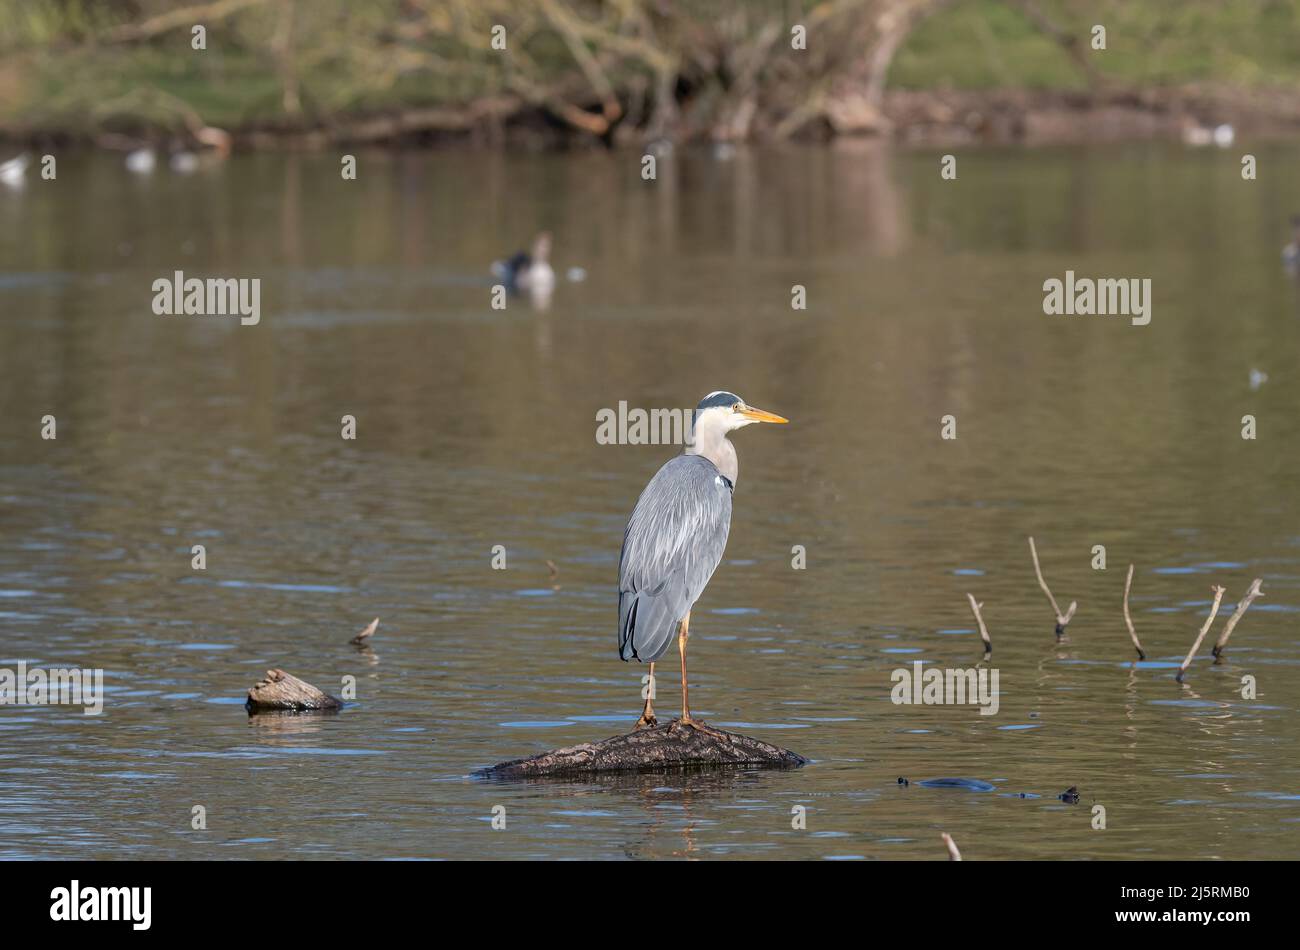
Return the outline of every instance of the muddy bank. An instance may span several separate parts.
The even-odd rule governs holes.
[[[822,142],[844,137],[887,140],[909,145],[941,147],[986,143],[1038,145],[1157,140],[1212,144],[1216,127],[1231,126],[1234,138],[1283,138],[1300,134],[1300,94],[1283,89],[1249,89],[1209,85],[1104,91],[994,90],[896,90],[886,93],[878,111],[853,87],[836,91],[797,129],[777,132],[773,124],[756,117],[745,138],[756,145],[784,140]],[[693,122],[689,104],[684,104],[677,123],[657,136],[633,121],[617,124],[602,135],[592,135],[554,117],[543,108],[509,95],[461,106],[406,110],[387,114],[337,117],[323,124],[258,123],[227,130],[235,150],[307,150],[348,147],[457,148],[498,148],[531,151],[595,148],[644,148],[650,141],[667,140],[679,144],[734,140],[708,121]],[[110,130],[0,126],[0,140],[10,147],[93,147],[123,149],[144,144],[202,146],[190,129],[168,130],[132,125]]]
[[[1289,90],[1246,90],[1223,87],[1180,87],[1099,93],[1013,90],[980,92],[897,91],[886,96],[885,113],[893,137],[903,142],[933,145],[976,143],[1071,144],[1166,139],[1205,145],[1204,136],[1220,125],[1231,125],[1236,137],[1279,138],[1300,134],[1300,96]]]

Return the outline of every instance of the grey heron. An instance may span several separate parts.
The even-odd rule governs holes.
[[[654,683],[654,663],[667,652],[675,636],[681,659],[682,716],[678,723],[711,733],[715,732],[690,717],[686,664],[690,613],[721,560],[728,537],[738,466],[736,451],[727,437],[729,432],[753,423],[788,423],[782,416],[749,406],[736,394],[720,390],[703,397],[694,412],[693,438],[684,453],[663,464],[641,493],[626,527],[619,566],[619,652],[622,659],[650,662],[650,683]],[[655,725],[653,687],[646,692],[646,701],[636,728]]]

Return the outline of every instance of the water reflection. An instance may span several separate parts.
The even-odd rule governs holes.
[[[109,155],[61,160],[59,187],[0,194],[0,658],[105,668],[108,704],[98,719],[57,709],[0,707],[0,855],[25,857],[51,846],[79,856],[629,857],[943,858],[936,828],[951,829],[968,857],[1294,857],[1300,738],[1293,709],[1297,573],[1297,289],[1278,268],[1277,245],[1300,187],[1281,175],[1225,190],[1216,156],[1160,146],[963,153],[956,182],[939,178],[939,154],[839,147],[664,156],[655,183],[641,180],[638,155],[361,154],[355,182],[328,156],[241,156],[191,175],[133,175]],[[692,697],[705,718],[746,727],[815,760],[800,772],[628,777],[532,786],[466,780],[481,765],[613,734],[635,720],[643,671],[615,658],[613,579],[626,515],[670,447],[597,445],[594,415],[605,406],[685,406],[722,384],[796,419],[781,441],[738,439],[743,468],[728,552],[692,624]],[[967,668],[980,657],[966,594],[982,603],[1003,688],[1000,713],[890,703],[890,671],[914,661]],[[1043,315],[1041,282],[1066,271],[1152,278],[1152,325]],[[152,314],[150,282],[175,270],[263,279],[262,324]],[[358,702],[337,716],[245,716],[242,695],[271,666],[327,687],[355,675]],[[1258,575],[1269,595],[1245,617],[1224,665],[1198,660],[1182,688],[1172,678],[1204,615],[1208,582],[1239,592]],[[489,262],[542,229],[554,233],[555,291],[545,312],[520,297],[493,311]],[[1052,549],[1051,582],[1081,607],[1058,645],[1023,543],[1030,533]],[[900,794],[897,776],[976,776],[1018,796]],[[1137,564],[1132,611],[1150,660],[1134,664],[1120,605],[1127,563]],[[223,822],[205,838],[187,830],[196,798]],[[371,646],[346,641],[376,614],[384,619]],[[1086,807],[1107,804],[1111,830],[1092,833]],[[483,823],[497,803],[511,816],[504,834]],[[808,831],[790,828],[793,805],[808,804]],[[1259,439],[1239,439],[1243,414],[1258,417]],[[39,439],[42,415],[58,417],[58,439]],[[1112,569],[1092,570],[1093,545],[1105,544]],[[1259,677],[1259,700],[1241,699],[1244,674]],[[1266,153],[1275,168],[1295,160],[1293,145]],[[1073,785],[1083,798],[1075,809],[1051,797]],[[195,543],[208,548],[207,571],[190,568]],[[808,310],[790,308],[794,284],[807,288]],[[342,416],[357,418],[357,440],[340,438]],[[807,570],[790,568],[794,544],[807,548]],[[506,548],[508,569],[491,569],[493,546]],[[950,413],[959,438],[938,438]]]

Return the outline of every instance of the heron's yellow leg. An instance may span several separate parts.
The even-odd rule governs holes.
[[[678,638],[679,651],[681,659],[682,701],[682,716],[678,723],[707,733],[721,739],[727,738],[726,734],[713,729],[702,722],[691,717],[689,710],[689,702],[686,657],[686,646],[689,635],[689,625],[690,613],[688,612],[679,625]]]
[[[688,630],[690,614],[689,610],[685,617],[680,621],[678,629],[678,641],[681,664],[682,710],[681,722],[686,723],[692,721],[689,712],[688,689],[686,658],[686,644],[689,634]]]
[[[649,671],[649,681],[646,691],[646,698],[642,713],[634,727],[634,731],[644,727],[652,727],[657,725],[657,719],[654,714],[652,703],[655,689],[654,662],[650,662]]]

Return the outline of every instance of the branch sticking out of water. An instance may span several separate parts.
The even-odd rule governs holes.
[[[1033,537],[1029,537],[1028,540],[1038,582],[1049,600],[1056,618],[1055,632],[1058,639],[1065,633],[1065,629],[1072,618],[1077,608],[1077,602],[1072,602],[1066,612],[1062,613],[1055,599],[1045,581],[1042,573]]]
[[[973,612],[978,624],[979,632],[984,644],[985,650],[985,659],[991,656],[992,650],[991,640],[981,614],[982,603],[977,603],[972,594],[967,594]]]
[[[1176,679],[1179,683],[1183,682],[1184,676],[1210,628],[1217,616],[1219,608],[1225,589],[1221,586],[1216,585],[1212,589],[1215,595],[1212,607],[1191,649],[1179,669]]]
[[[1123,605],[1124,618],[1131,638],[1140,660],[1145,661],[1146,657],[1134,628],[1129,609],[1129,596],[1134,570],[1134,564],[1129,564],[1124,594]]]
[[[947,847],[950,861],[961,861],[962,857],[954,840],[947,832],[941,834],[942,839]]]
[[[1239,601],[1235,610],[1229,619],[1212,652],[1216,662],[1220,659],[1223,651],[1236,625],[1254,600],[1262,594],[1261,586],[1262,578],[1255,578],[1245,596]]]
[[[348,642],[357,645],[367,645],[369,639],[376,631],[379,620],[379,618],[375,618],[369,625]]]

